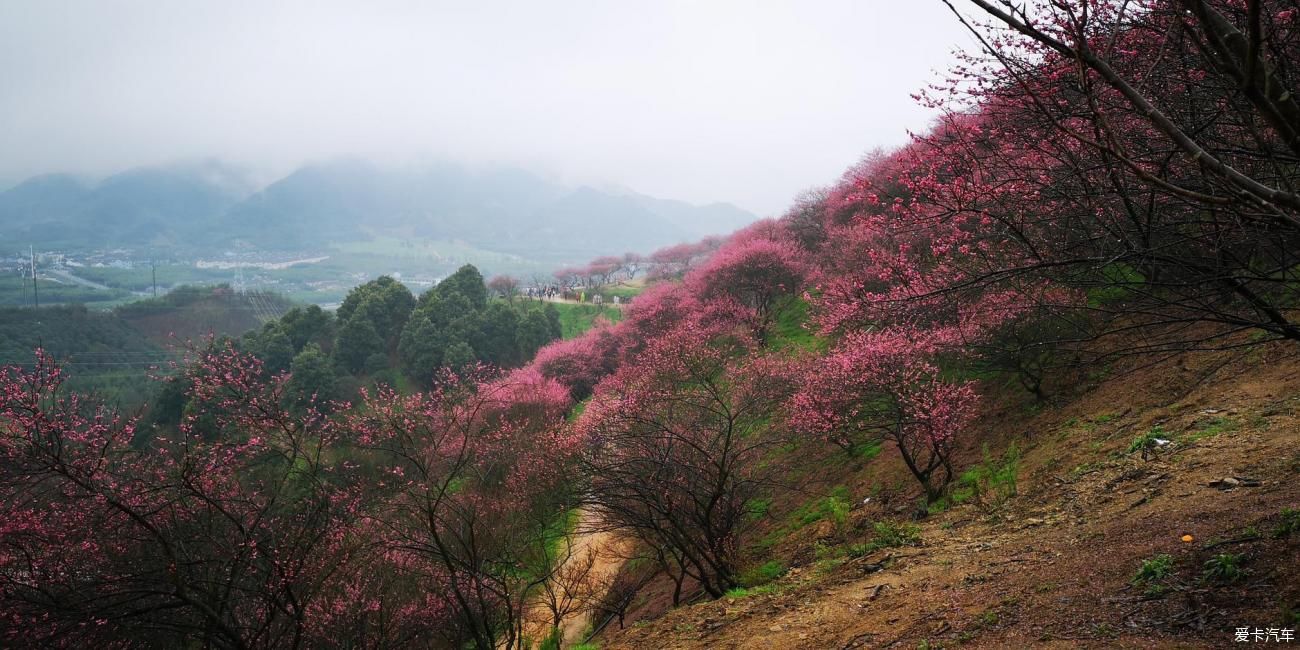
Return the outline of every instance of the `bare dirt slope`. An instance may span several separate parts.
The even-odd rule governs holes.
[[[787,554],[792,569],[767,593],[683,606],[669,611],[650,593],[629,617],[626,630],[612,626],[595,640],[604,648],[695,648],[1222,647],[1233,644],[1236,627],[1300,627],[1300,532],[1277,538],[1283,508],[1300,509],[1300,363],[1282,346],[1244,353],[1200,354],[1126,372],[1085,391],[1064,406],[1026,409],[1024,402],[990,406],[977,437],[998,451],[1013,441],[1023,450],[1018,495],[997,511],[966,504],[921,520],[919,544],[821,560],[810,550],[870,539],[873,521],[906,519],[911,508],[874,502],[851,513],[849,531],[816,530],[778,550]],[[856,489],[898,473],[888,450],[853,479]],[[1205,579],[1206,562],[1222,554],[1233,555],[1244,574],[1235,579]],[[1173,559],[1170,574],[1150,583],[1133,583],[1142,562],[1164,554]],[[1148,459],[1128,450],[1136,437],[1150,432],[1173,443]],[[959,466],[979,461],[977,444],[963,451]]]

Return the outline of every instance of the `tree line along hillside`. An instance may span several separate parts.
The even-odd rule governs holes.
[[[390,277],[355,288],[335,315],[300,308],[245,338],[199,344],[166,385],[152,427],[62,393],[63,371],[48,355],[4,373],[0,393],[0,637],[11,645],[352,646],[504,649],[561,646],[573,617],[619,623],[657,593],[666,628],[608,633],[628,645],[708,644],[721,627],[748,626],[731,601],[774,595],[791,579],[832,580],[837,566],[886,577],[872,590],[841,591],[830,610],[873,616],[878,602],[900,607],[872,620],[909,625],[853,632],[813,628],[826,644],[963,642],[950,621],[965,613],[925,591],[949,573],[936,563],[905,602],[895,596],[899,563],[924,562],[922,522],[967,525],[960,553],[994,553],[944,596],[997,579],[1007,586],[967,629],[998,645],[1023,645],[1024,639],[1169,645],[1228,642],[1233,625],[1296,626],[1300,580],[1294,558],[1300,448],[1275,422],[1294,424],[1295,382],[1269,373],[1258,392],[1279,404],[1255,421],[1179,432],[1164,427],[1198,422],[1171,402],[1139,429],[1102,427],[1128,412],[1072,423],[1071,451],[1108,449],[1107,459],[1025,475],[1018,445],[1043,444],[1041,436],[1014,426],[1025,413],[1053,413],[1125,371],[1237,353],[1239,373],[1296,354],[1300,305],[1300,138],[1293,65],[1300,59],[1300,23],[1290,2],[1068,0],[1029,4],[972,0],[972,29],[987,50],[965,58],[922,99],[943,110],[935,126],[898,149],[869,155],[829,186],[804,196],[786,213],[720,238],[656,251],[652,281],[620,317],[565,340],[554,308],[490,298],[480,275],[468,267],[417,298]],[[1028,548],[1014,557],[995,556],[1012,526],[1064,537],[1056,577],[1034,586],[1015,581],[1015,567],[1056,563]],[[1005,519],[1027,479],[1063,504],[1052,522]],[[1252,437],[1231,460],[1178,455],[1249,425]],[[1172,518],[1148,507],[1170,485],[1204,508]],[[864,495],[823,483],[830,474],[890,478]],[[616,537],[618,560],[605,564],[589,548],[596,533]],[[1103,533],[1083,526],[1105,506],[1121,520]],[[826,532],[800,546],[794,534],[814,526]],[[1210,524],[1212,541],[1176,529]],[[1213,462],[1233,476],[1191,474]],[[1105,463],[1116,470],[1082,493]],[[1045,601],[1060,581],[1072,595]]]
[[[481,372],[481,367],[511,368],[520,366],[543,346],[561,336],[561,317],[555,305],[513,300],[513,296],[492,298],[481,274],[469,264],[416,298],[406,286],[387,275],[353,288],[335,313],[316,306],[297,307],[236,339],[192,342],[196,349],[230,347],[256,357],[263,372],[288,376],[286,403],[299,405],[357,401],[360,389],[395,389],[408,393],[433,388],[437,382],[451,376]],[[194,408],[191,381],[183,374],[166,379],[149,415],[153,425],[179,427]]]
[[[188,339],[212,335],[236,335],[258,326],[288,309],[289,302],[280,295],[262,292],[237,293],[227,285],[209,286],[181,286],[163,296],[125,304],[111,310],[97,310],[78,304],[34,308],[0,308],[0,357],[8,364],[32,364],[32,350],[40,347],[69,371],[71,389],[94,393],[115,404],[131,410],[144,404],[151,395],[147,375],[156,367],[165,372],[169,362],[179,358],[175,348]]]
[[[492,298],[482,276],[472,265],[466,265],[417,298],[403,285],[387,275],[352,289],[333,315],[313,306],[291,310],[282,317],[245,336],[240,345],[261,358],[269,371],[290,371],[305,351],[310,356],[323,355],[340,374],[353,377],[377,377],[394,386],[410,383],[416,388],[430,388],[440,371],[460,371],[479,363],[504,368],[517,367],[533,356],[538,349],[561,335],[560,314],[554,305]]]

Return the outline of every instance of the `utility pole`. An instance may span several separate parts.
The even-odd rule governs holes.
[[[151,259],[151,270],[153,290],[153,297],[156,298],[157,296],[156,267],[154,263]]]
[[[34,247],[29,244],[29,249],[31,264],[33,291],[34,307],[39,308],[39,297],[37,283],[37,278],[36,259],[34,255]]]

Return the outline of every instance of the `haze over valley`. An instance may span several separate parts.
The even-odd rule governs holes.
[[[599,0],[40,0],[0,0],[0,648],[489,650],[1215,648],[1292,644],[1300,631],[1300,0]]]
[[[0,250],[11,273],[21,271],[32,247],[49,265],[48,281],[69,282],[67,274],[105,287],[151,293],[160,266],[165,290],[176,284],[234,282],[250,288],[277,290],[307,301],[336,303],[353,284],[376,275],[393,274],[424,287],[468,262],[487,272],[546,277],[557,267],[579,264],[609,251],[646,253],[667,245],[728,233],[758,218],[726,202],[700,206],[619,189],[575,188],[516,167],[436,163],[383,166],[353,158],[306,165],[260,188],[240,169],[214,160],[130,170],[93,181],[70,174],[48,174],[29,179],[0,193]],[[8,304],[21,304],[23,295],[0,295]],[[120,299],[119,294],[105,293],[100,302]]]

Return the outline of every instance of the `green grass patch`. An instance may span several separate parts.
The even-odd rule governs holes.
[[[1000,510],[1008,500],[1017,494],[1017,479],[1021,456],[1018,448],[1014,443],[999,457],[994,457],[990,454],[987,443],[982,447],[983,461],[962,473],[948,495],[930,505],[931,512],[942,511],[949,506],[972,502],[989,512]]]
[[[883,549],[917,545],[921,544],[920,530],[918,526],[911,524],[883,521],[873,524],[873,539],[868,542],[850,544],[842,550],[842,554],[850,558],[861,558]]]
[[[131,294],[125,290],[113,289],[107,291],[77,284],[56,282],[43,277],[38,279],[36,287],[40,303],[43,307],[59,304],[90,304],[119,301],[131,298]],[[15,275],[0,276],[0,305],[9,306],[24,306],[31,305],[33,300],[32,281]]]
[[[612,322],[618,322],[622,317],[622,312],[618,308],[585,304],[550,303],[556,308],[560,316],[561,331],[564,339],[572,339],[580,336],[592,328],[597,317],[602,316]]]
[[[725,597],[729,598],[738,599],[758,595],[763,595],[779,593],[782,589],[779,585],[771,584],[751,588],[741,587],[733,588],[725,593]]]
[[[570,423],[576,423],[585,411],[585,409],[591,401],[590,397],[576,404],[571,408],[566,416],[566,420]]]
[[[1085,475],[1092,473],[1101,469],[1103,465],[1100,461],[1095,461],[1076,466],[1071,471],[1068,478],[1073,481],[1078,479]]]
[[[550,571],[561,556],[567,543],[580,522],[581,514],[579,508],[571,508],[546,522],[541,538],[545,542],[540,555],[531,559],[525,569],[527,576],[532,577],[541,576]]]
[[[614,285],[602,287],[596,292],[604,295],[608,299],[618,295],[621,302],[625,302],[629,299],[633,298],[643,292],[645,288],[644,286]]]
[[[825,520],[832,521],[837,530],[842,530],[847,522],[847,516],[852,502],[849,490],[846,486],[840,485],[833,488],[827,496],[811,499],[790,514],[784,524],[769,533],[761,540],[756,543],[756,547],[760,550],[770,549],[787,536],[807,526]]]
[[[862,462],[869,461],[873,459],[879,455],[883,449],[883,441],[878,439],[875,439],[856,444],[851,451],[851,456],[855,459]]]
[[[790,349],[813,351],[825,350],[827,342],[808,328],[809,320],[808,303],[799,296],[791,296],[782,299],[776,308],[773,321],[768,331],[767,346],[771,349],[780,351]]]
[[[772,560],[742,572],[739,578],[741,584],[748,588],[757,587],[770,583],[785,575],[788,569],[784,564],[777,560]]]
[[[837,526],[845,524],[850,504],[849,489],[845,486],[841,485],[833,488],[828,496],[807,503],[792,514],[792,520],[795,525],[794,531],[823,520],[832,520]]]
[[[756,498],[749,501],[746,505],[746,517],[751,521],[755,521],[767,517],[773,502],[771,498]]]
[[[878,549],[917,545],[921,542],[919,527],[913,524],[899,523],[883,521],[873,524],[874,538],[869,544],[873,551]]]
[[[155,280],[161,289],[187,284],[217,284],[234,280],[239,272],[233,269],[222,269],[200,268],[191,264],[164,264],[152,269],[141,264],[131,268],[99,267],[83,267],[69,270],[75,276],[114,288],[132,291],[151,291]]]
[[[1102,267],[1095,287],[1086,290],[1088,305],[1094,308],[1118,302],[1128,298],[1135,289],[1140,289],[1145,281],[1145,277],[1132,266],[1121,262],[1113,262]]]
[[[1220,417],[1215,417],[1203,422],[1198,423],[1195,427],[1186,437],[1187,440],[1194,441],[1214,437],[1222,433],[1234,431],[1240,427],[1240,421],[1234,418]]]
[[[1137,452],[1141,452],[1144,456],[1158,450],[1160,446],[1159,441],[1161,440],[1168,441],[1172,439],[1172,434],[1164,430],[1162,426],[1158,425],[1136,437],[1130,444],[1125,453],[1131,454]]]

